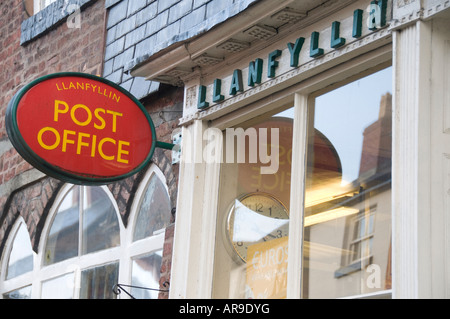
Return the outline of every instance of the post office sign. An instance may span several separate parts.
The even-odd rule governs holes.
[[[6,125],[10,140],[22,157],[35,167],[48,175],[71,183],[89,185],[98,185],[110,183],[133,175],[150,161],[157,143],[154,125],[149,115],[141,103],[123,88],[103,78],[81,73],[56,73],[38,79],[21,89],[9,103],[6,114]]]

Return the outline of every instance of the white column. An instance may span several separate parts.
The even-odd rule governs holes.
[[[173,253],[170,293],[170,298],[210,298],[213,270],[216,218],[220,163],[205,163],[203,156],[204,144],[203,135],[207,127],[206,122],[196,121],[191,125],[182,129],[182,159],[180,163],[180,169]]]
[[[450,107],[450,76],[450,36],[447,31],[450,26],[449,20],[435,19],[431,21],[419,21],[402,29],[393,32],[394,54],[394,73],[393,158],[393,294],[393,298],[448,298],[450,290],[449,278],[450,256],[449,248],[450,223],[450,163],[450,122],[448,118]]]
[[[393,196],[393,298],[416,298],[420,296],[429,295],[429,288],[427,284],[426,272],[430,269],[430,255],[426,248],[429,237],[429,199],[430,195],[429,178],[421,178],[423,173],[429,170],[429,162],[424,156],[429,153],[429,119],[423,99],[427,95],[429,72],[424,66],[424,61],[429,60],[429,31],[425,23],[419,21],[414,24],[394,33],[394,86],[393,143],[393,182],[392,186]]]
[[[292,152],[292,158],[295,159],[295,165],[292,165],[291,178],[291,186],[289,226],[289,238],[288,247],[289,251],[288,258],[287,298],[292,299],[297,299],[301,298],[301,286],[302,264],[303,231],[304,193],[306,170],[307,129],[307,119],[308,95],[295,94],[295,113]]]

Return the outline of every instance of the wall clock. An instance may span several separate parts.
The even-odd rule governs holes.
[[[232,253],[245,263],[247,260],[247,250],[249,246],[259,243],[264,242],[283,237],[288,236],[288,228],[289,214],[284,204],[271,194],[257,192],[247,194],[236,198],[228,211],[226,215],[225,228],[226,240],[231,248]]]

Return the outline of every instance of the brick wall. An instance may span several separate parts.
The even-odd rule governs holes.
[[[103,75],[106,17],[105,0],[83,1],[88,4],[81,12],[81,29],[69,28],[65,21],[60,21],[51,28],[44,31],[36,16],[29,18],[24,11],[21,0],[0,1],[0,172],[0,258],[11,229],[18,217],[22,216],[26,223],[30,234],[33,249],[37,251],[42,230],[57,194],[64,183],[38,172],[22,159],[12,146],[7,136],[4,120],[6,108],[13,95],[26,84],[42,76],[57,72],[72,71],[99,75]],[[159,141],[170,142],[173,130],[178,127],[178,121],[182,113],[184,89],[154,84],[153,94],[148,96],[148,90],[141,98],[154,123]],[[145,169],[131,177],[108,186],[116,200],[125,226],[127,226],[131,207],[137,190],[146,170]],[[171,164],[171,151],[156,148],[152,162],[156,164],[165,175],[173,208],[176,204],[178,177],[178,166]],[[161,289],[165,289],[164,282],[170,282],[170,276],[175,215],[174,208],[171,225],[167,228],[163,254],[163,265],[161,271]],[[33,33],[33,22],[39,28],[38,34],[24,43],[23,29]],[[133,4],[130,0],[130,11],[132,15],[137,14]],[[168,298],[167,294],[161,294],[160,298]],[[59,0],[53,6],[59,8]]]
[[[23,217],[28,227],[34,249],[37,249],[38,240],[49,209],[62,183],[56,180],[45,177],[34,169],[17,153],[8,140],[5,125],[5,114],[8,103],[16,92],[25,85],[35,79],[54,72],[72,71],[88,73],[98,75],[102,73],[105,17],[104,0],[92,1],[81,13],[81,28],[70,28],[61,20],[57,20],[58,24],[44,32],[41,25],[34,25],[33,21],[36,17],[29,18],[25,11],[21,0],[0,1],[0,154],[0,253],[4,246],[8,233],[19,214]],[[40,34],[21,46],[21,35],[25,25],[32,33],[34,27],[40,30]],[[48,20],[53,19],[54,15],[43,18]]]
[[[104,1],[96,1],[82,12],[80,29],[70,28],[64,23],[55,29],[23,46],[20,45],[21,29],[21,24],[27,18],[21,0],[13,0],[0,2],[0,13],[2,17],[0,23],[0,141],[3,145],[0,149],[0,184],[4,184],[25,171],[31,169],[8,144],[4,120],[7,104],[15,93],[26,84],[37,78],[54,72],[71,71],[81,72],[99,75],[102,71],[104,34]]]
[[[154,123],[158,141],[171,143],[173,131],[178,127],[178,123],[182,113],[183,108],[184,88],[178,88],[161,86],[160,91],[156,94],[143,101]],[[160,284],[160,289],[166,289],[170,287],[173,242],[175,227],[176,203],[178,186],[179,166],[171,164],[171,151],[160,149],[156,149],[154,154],[153,161],[161,170],[164,174],[166,178],[171,203],[173,208],[171,224],[166,229],[162,260]],[[159,299],[167,299],[169,295],[168,293],[160,293]],[[167,282],[169,286],[163,285]]]
[[[81,13],[81,28],[69,28],[65,22],[60,20],[58,25],[21,46],[21,30],[24,24],[29,24],[32,19],[27,16],[21,0],[0,1],[0,151],[0,242],[3,242],[16,215],[20,212],[26,221],[31,235],[35,236],[37,227],[47,205],[57,188],[54,182],[40,180],[43,176],[24,161],[11,145],[7,136],[5,125],[5,114],[8,103],[16,92],[25,85],[39,77],[55,72],[70,71],[82,72],[98,75],[102,73],[105,18],[104,0],[92,1]],[[50,195],[48,186],[43,184],[52,184]],[[40,204],[36,203],[40,197]]]

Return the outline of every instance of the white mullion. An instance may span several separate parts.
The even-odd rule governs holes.
[[[78,232],[79,236],[78,241],[78,256],[82,256],[82,252],[83,234],[83,222],[84,206],[85,186],[78,186],[76,187],[80,187],[79,198],[79,227]]]
[[[307,141],[308,107],[308,96],[296,93],[294,103],[294,123],[292,153],[292,158],[296,165],[292,165],[291,172],[291,185],[289,227],[288,251],[290,252],[288,256],[287,279],[287,299],[297,299],[301,298],[301,291],[303,247],[304,201],[304,193],[306,170],[306,152],[308,140]]]

